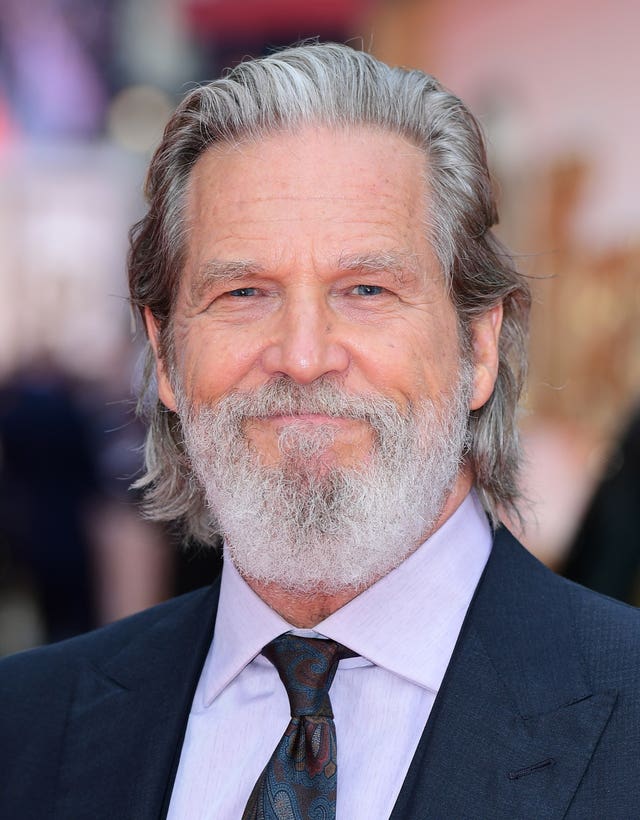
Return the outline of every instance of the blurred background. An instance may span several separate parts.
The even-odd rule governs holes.
[[[205,582],[216,572],[212,556],[180,555],[169,533],[141,519],[129,485],[140,469],[143,432],[133,414],[141,338],[134,330],[126,295],[125,261],[127,228],[143,211],[141,190],[146,165],[174,104],[195,83],[212,79],[247,55],[258,55],[308,36],[348,42],[391,63],[425,69],[466,100],[484,123],[500,192],[501,236],[517,253],[521,268],[532,277],[535,296],[531,346],[532,366],[521,422],[527,448],[525,530],[517,529],[527,546],[551,567],[635,604],[640,600],[640,424],[634,415],[640,391],[640,161],[637,150],[640,6],[635,0],[482,0],[222,0],[0,0],[0,654],[71,635]]]

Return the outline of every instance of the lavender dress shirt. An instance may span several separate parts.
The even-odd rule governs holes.
[[[239,820],[251,790],[289,721],[288,698],[275,669],[260,653],[263,646],[285,631],[332,638],[362,656],[341,661],[330,692],[335,718],[338,749],[337,820],[383,820],[390,816],[449,662],[467,610],[491,550],[492,532],[476,495],[472,492],[448,521],[396,569],[311,630],[296,630],[256,596],[225,556],[215,634],[195,693],[167,820]]]

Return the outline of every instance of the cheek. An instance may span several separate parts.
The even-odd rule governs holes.
[[[450,327],[443,323],[426,331],[420,327],[409,332],[390,334],[385,339],[379,339],[374,350],[370,348],[368,358],[368,375],[378,388],[412,402],[427,397],[434,398],[449,390],[456,381],[460,363],[459,346],[457,332],[452,333]]]
[[[205,333],[189,334],[181,353],[177,356],[187,388],[194,397],[204,400],[215,400],[232,389],[243,385],[250,374],[254,372],[260,357],[259,345],[255,341],[244,338],[243,334],[234,335],[210,331]]]

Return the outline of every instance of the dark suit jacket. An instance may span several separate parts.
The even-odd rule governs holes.
[[[524,551],[504,529],[496,537],[492,554],[466,619],[451,662],[395,808],[392,820],[485,818],[495,820],[562,818],[640,818],[640,613],[555,576]],[[218,588],[213,585],[83,637],[6,659],[0,666],[0,819],[5,820],[144,820],[165,816],[193,694],[214,627]]]

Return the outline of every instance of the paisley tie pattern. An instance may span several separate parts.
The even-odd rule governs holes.
[[[291,706],[291,720],[283,736],[254,787],[241,820],[335,820],[337,779],[337,760],[336,737],[329,691],[340,659],[354,656],[352,652],[334,641],[301,637],[285,634],[268,644],[262,652],[275,666],[286,689]]]

